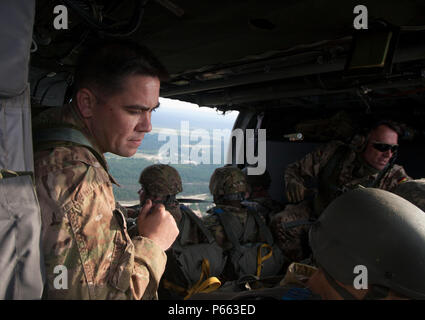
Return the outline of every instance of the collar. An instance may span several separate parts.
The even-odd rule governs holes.
[[[90,143],[93,149],[92,153],[96,151],[96,156],[107,173],[111,182],[118,186],[120,186],[116,180],[112,176],[109,172],[109,168],[106,160],[97,142],[85,124],[77,108],[72,104],[67,104],[60,108],[51,108],[42,113],[34,119],[34,123],[33,128],[36,129],[66,127],[76,129],[82,133]]]
[[[381,171],[371,166],[364,160],[362,155],[359,153],[357,153],[356,159],[359,165],[359,167],[357,171],[356,169],[356,173],[359,177],[363,177],[377,174]]]

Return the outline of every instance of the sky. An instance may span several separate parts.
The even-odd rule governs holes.
[[[190,128],[197,129],[197,128],[208,129],[232,129],[234,123],[238,115],[238,111],[232,111],[228,112],[224,115],[212,108],[206,107],[199,107],[198,105],[182,101],[165,98],[159,98],[160,107],[152,116],[152,124],[154,133],[161,128],[167,128],[180,129],[181,121],[189,121]]]

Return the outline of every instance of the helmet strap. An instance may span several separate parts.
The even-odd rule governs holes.
[[[166,196],[160,200],[153,200],[152,203],[155,204],[162,204],[165,206],[173,204],[177,202],[176,197],[176,195],[168,195]],[[145,199],[141,205],[142,207],[146,202],[147,198],[149,198],[148,194]]]
[[[231,201],[241,201],[245,200],[245,198],[244,193],[240,192],[242,193],[228,194],[227,194],[220,196],[220,200]]]

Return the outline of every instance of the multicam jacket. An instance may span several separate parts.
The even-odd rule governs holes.
[[[381,172],[371,167],[364,162],[359,154],[347,146],[344,148],[343,142],[334,141],[320,147],[300,160],[289,165],[286,170],[284,175],[285,181],[285,186],[292,182],[296,182],[304,185],[306,178],[319,178],[319,193],[321,192],[320,188],[325,187],[333,183],[335,187],[349,189],[354,188],[359,185],[370,188],[380,173]],[[393,191],[398,184],[411,179],[406,173],[403,167],[394,164],[383,176],[375,187],[389,191]],[[341,160],[335,165],[339,167],[329,168],[331,172],[327,176],[324,181],[320,181],[321,176],[333,158],[337,156],[337,149],[341,156]]]
[[[308,241],[308,231],[310,226],[306,224],[297,225],[297,223],[305,222],[320,215],[330,202],[345,191],[356,188],[360,185],[367,188],[372,186],[386,190],[393,191],[401,183],[410,179],[402,167],[394,164],[381,178],[378,183],[374,185],[378,176],[381,172],[367,165],[361,158],[357,152],[340,142],[334,141],[320,147],[300,160],[288,166],[284,174],[286,188],[290,183],[297,183],[305,185],[309,178],[316,178],[318,182],[318,192],[313,200],[308,198],[297,204],[287,204],[284,210],[274,215],[270,224],[272,232],[280,248],[291,261],[301,261],[310,255],[310,247]]]
[[[92,152],[85,147],[73,145],[40,149],[35,154],[35,167],[36,185],[42,216],[42,232],[43,248],[46,270],[46,283],[44,298],[52,299],[157,299],[157,288],[166,264],[166,256],[162,249],[149,239],[139,236],[130,239],[127,230],[126,222],[122,213],[115,211],[116,206],[112,188],[113,179]],[[33,123],[35,128],[60,123],[70,124],[80,129],[95,147],[96,145],[85,129],[78,115],[71,106],[66,106],[61,110],[44,113]]]

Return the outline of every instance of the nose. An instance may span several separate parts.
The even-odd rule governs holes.
[[[137,124],[135,130],[139,132],[149,132],[152,130],[151,119],[151,113],[149,112],[143,112],[140,116]]]
[[[389,157],[388,158],[392,157],[393,154],[391,150],[388,150],[383,153],[385,157]]]

